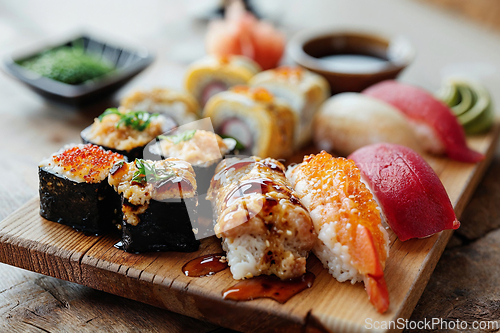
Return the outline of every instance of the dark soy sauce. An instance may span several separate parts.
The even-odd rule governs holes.
[[[316,276],[312,272],[307,272],[306,274],[298,278],[286,280],[282,280],[275,276],[264,275],[245,280],[242,281],[227,289],[222,294],[224,299],[239,301],[246,301],[261,298],[270,298],[280,303],[284,303],[292,297],[305,289],[312,287]]]
[[[215,274],[227,268],[229,263],[223,258],[224,254],[211,254],[196,258],[190,261],[183,266],[182,270],[185,275],[189,277],[199,277],[210,276]]]

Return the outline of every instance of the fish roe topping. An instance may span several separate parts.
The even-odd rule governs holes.
[[[303,69],[299,67],[285,66],[283,66],[276,69],[275,68],[275,73],[287,79],[293,79],[299,81],[300,81],[301,77],[303,73]]]
[[[381,219],[377,204],[370,191],[362,181],[360,172],[353,161],[343,158],[335,158],[323,151],[316,155],[305,156],[303,162],[288,172],[287,176],[299,194],[301,201],[311,213],[318,234],[325,223],[335,222],[337,239],[343,244],[350,244],[356,237],[358,224],[368,229],[374,242],[380,261],[384,265],[388,252],[386,235],[381,229]],[[350,248],[351,256],[356,258],[355,250]]]
[[[272,102],[274,97],[269,91],[264,88],[261,87],[253,88],[246,86],[242,85],[238,85],[230,89],[232,91],[236,93],[243,94],[249,97],[258,102],[262,102],[267,103]]]
[[[51,159],[42,163],[40,166],[49,169],[70,179],[78,182],[97,183],[106,178],[114,163],[125,159],[122,155],[105,150],[98,146],[90,144],[80,144],[65,149],[61,152],[54,154]]]

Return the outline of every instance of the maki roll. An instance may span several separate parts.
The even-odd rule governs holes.
[[[316,240],[316,236],[312,222],[308,212],[301,204],[286,179],[283,165],[275,159],[251,157],[246,159],[232,158],[223,160],[218,166],[207,197],[213,202],[216,222],[215,229],[216,236],[222,239],[222,245],[227,254],[228,263],[234,279],[249,278],[263,274],[269,275],[273,274],[282,279],[294,278],[306,273],[306,259]]]
[[[272,93],[275,97],[284,99],[291,107],[296,114],[299,121],[296,123],[295,138],[295,142],[296,146],[302,146],[306,144],[311,140],[312,130],[312,122],[315,114],[324,101],[330,96],[330,89],[327,81],[321,76],[300,67],[294,67],[285,66],[265,71],[257,74],[249,81],[249,85],[253,87],[263,87]]]
[[[122,99],[121,104],[125,109],[136,110],[141,110],[153,113],[158,113],[172,119],[177,125],[181,125],[198,120],[200,113],[200,108],[196,100],[190,93],[167,89],[156,88],[150,91],[136,91]]]
[[[121,245],[122,249],[128,252],[166,251],[179,251],[186,252],[197,251],[200,242],[195,238],[191,221],[197,222],[197,197],[196,182],[194,172],[190,164],[175,158],[170,158],[159,161],[154,161],[138,159],[131,163],[121,162],[115,164],[110,172],[108,179],[109,183],[122,198],[122,238]]]
[[[145,111],[134,111],[123,108],[109,108],[105,112],[95,119],[93,124],[82,131],[81,136],[83,143],[90,143],[101,146],[105,149],[124,155],[130,162],[137,158],[142,158],[145,146],[159,135],[175,127],[175,123],[171,120],[160,114],[152,114]]]
[[[158,137],[159,141],[149,147],[150,152],[163,158],[178,158],[191,164],[196,175],[197,191],[200,194],[205,194],[210,186],[210,182],[215,173],[215,168],[224,156],[233,152],[236,145],[236,140],[229,138],[223,139],[218,135],[212,132],[204,130],[190,130],[172,135],[162,135]]]
[[[203,108],[211,96],[220,92],[225,91],[231,87],[238,85],[245,84],[249,81],[251,77],[261,71],[260,66],[252,60],[243,56],[227,55],[229,56],[209,56],[198,61],[189,66],[185,78],[185,89],[191,93]]]
[[[264,88],[251,88],[247,86],[236,86],[225,92],[220,93],[211,98],[204,110],[203,117],[210,117],[216,133],[225,137],[232,137],[244,146],[240,153],[262,157],[285,158],[293,153],[294,143],[294,130],[297,119],[295,114],[290,108],[288,104],[279,99],[275,99],[273,95]]]
[[[72,227],[87,234],[101,234],[113,229],[113,224],[117,224],[121,221],[120,197],[106,181],[110,170],[116,162],[124,162],[124,156],[103,149],[97,146],[89,144],[69,145],[40,163],[38,168],[39,178],[40,215],[50,221],[61,223]]]

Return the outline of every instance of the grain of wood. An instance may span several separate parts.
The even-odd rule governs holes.
[[[391,249],[385,272],[391,303],[389,310],[384,314],[378,314],[368,300],[362,284],[338,283],[313,255],[308,261],[307,269],[317,276],[313,287],[304,291],[282,305],[268,299],[260,299],[248,302],[226,301],[222,299],[222,291],[235,283],[228,269],[212,277],[196,278],[186,277],[182,272],[182,266],[191,259],[204,254],[221,252],[220,241],[214,237],[203,240],[199,251],[192,253],[150,253],[137,255],[124,252],[114,247],[118,239],[105,236],[99,237],[85,236],[65,226],[44,220],[38,213],[38,200],[36,197],[5,220],[0,229],[0,261],[13,265],[77,283],[149,304],[219,325],[247,332],[266,330],[300,331],[309,324],[334,332],[363,331],[366,317],[378,321],[409,317],[452,233],[446,231],[425,239],[400,242],[391,231]],[[459,216],[490,161],[500,130],[498,124],[489,134],[469,139],[469,144],[479,151],[486,153],[488,159],[476,165],[461,163],[438,157],[426,157],[435,168],[447,191]],[[300,160],[304,154],[314,152],[310,147],[290,159],[295,162]]]

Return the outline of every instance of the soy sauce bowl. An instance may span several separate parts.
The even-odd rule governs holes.
[[[368,87],[381,81],[395,78],[413,61],[415,54],[415,49],[408,40],[402,37],[387,37],[383,35],[362,32],[346,31],[307,31],[300,33],[292,38],[289,48],[291,57],[297,64],[325,77],[329,83],[332,94],[344,92],[359,92]]]

